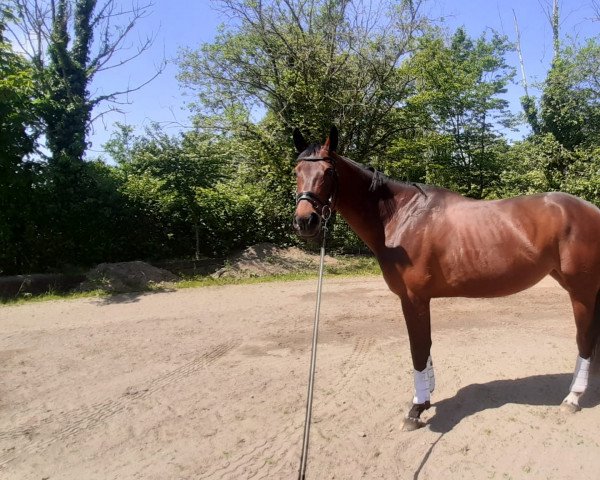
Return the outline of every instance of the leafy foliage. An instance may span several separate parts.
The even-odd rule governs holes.
[[[33,245],[23,240],[30,239],[35,228],[35,205],[31,205],[30,198],[38,173],[38,167],[26,158],[34,151],[37,134],[38,119],[37,114],[37,101],[35,97],[34,71],[31,65],[22,57],[14,52],[11,46],[4,38],[4,23],[11,14],[7,9],[0,12],[0,247],[0,272],[27,268],[25,259],[28,251]]]
[[[402,106],[411,90],[411,74],[402,68],[404,58],[415,45],[414,40],[419,31],[426,27],[426,21],[418,15],[417,2],[403,1],[384,10],[376,11],[368,18],[357,14],[357,5],[348,1],[312,0],[301,2],[274,0],[267,2],[249,2],[242,0],[220,0],[220,4],[236,21],[223,30],[213,43],[204,45],[200,50],[185,49],[180,57],[181,81],[199,92],[199,109],[202,116],[217,116],[226,121],[222,125],[229,129],[226,112],[230,110],[241,110],[249,113],[244,121],[236,124],[256,136],[277,124],[277,133],[286,134],[278,140],[287,144],[292,127],[299,127],[312,138],[321,138],[334,122],[343,134],[341,142],[347,152],[362,156],[384,151],[394,135],[406,128]],[[258,112],[266,112],[268,122],[252,122],[250,117]]]
[[[568,192],[585,199],[597,205],[600,205],[600,146],[595,148],[579,150],[575,152],[575,159],[570,164],[560,189]]]
[[[545,83],[540,112],[542,132],[551,133],[566,149],[573,150],[580,146],[587,146],[598,143],[600,139],[600,75],[597,70],[597,65],[600,60],[600,46],[593,40],[588,40],[586,44],[580,48],[572,46],[562,49],[554,60]]]
[[[444,185],[470,196],[481,198],[487,196],[497,179],[497,172],[507,145],[499,128],[510,128],[514,122],[506,100],[501,96],[514,75],[514,69],[507,65],[504,58],[510,47],[506,39],[494,34],[489,41],[483,36],[475,40],[469,38],[461,27],[447,42],[439,35],[424,37],[421,50],[414,56],[413,63],[417,77],[418,93],[409,101],[423,110],[425,132],[421,141],[423,150],[419,152],[426,160],[424,167],[426,182]]]
[[[539,98],[524,96],[522,106],[533,133],[521,141],[509,143],[506,133],[516,124],[504,94],[515,73],[505,60],[512,47],[505,38],[494,34],[470,38],[462,27],[449,35],[433,26],[420,12],[420,1],[376,2],[371,10],[361,9],[361,0],[219,0],[215,2],[231,19],[212,43],[180,52],[180,82],[196,93],[192,131],[172,136],[155,124],[139,135],[132,126],[119,125],[105,148],[112,161],[85,159],[92,108],[120,93],[93,98],[87,88],[93,75],[110,66],[111,48],[118,48],[145,8],[139,9],[123,30],[97,29],[103,20],[122,15],[113,9],[113,1],[58,0],[52,4],[54,17],[36,20],[50,34],[45,48],[28,58],[14,51],[4,37],[4,24],[18,20],[5,8],[0,22],[0,273],[71,269],[104,261],[222,255],[263,240],[286,246],[298,242],[291,229],[294,200],[292,127],[300,127],[309,138],[323,139],[333,122],[339,127],[341,152],[398,179],[438,184],[476,198],[497,198],[553,190],[568,191],[600,205],[600,78],[598,72],[600,49],[596,40],[567,47],[556,44],[555,58]],[[330,247],[340,252],[365,252],[363,245],[340,218],[332,220]],[[40,133],[45,133],[49,156],[35,152]],[[39,1],[12,0],[18,11]]]

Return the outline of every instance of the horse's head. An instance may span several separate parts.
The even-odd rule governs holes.
[[[337,187],[337,174],[335,168],[335,160],[333,155],[337,148],[338,138],[338,130],[333,126],[329,136],[323,145],[314,144],[308,145],[300,131],[295,128],[293,136],[296,149],[299,155],[295,169],[297,181],[296,209],[293,224],[298,234],[305,239],[313,239],[318,237],[321,232],[323,222],[329,218],[334,208],[335,198]]]

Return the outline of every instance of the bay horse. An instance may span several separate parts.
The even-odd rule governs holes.
[[[438,297],[494,297],[510,295],[530,287],[549,274],[568,292],[574,313],[578,354],[570,390],[563,402],[563,409],[574,412],[579,410],[579,399],[587,388],[590,363],[600,332],[600,210],[592,204],[568,194],[552,192],[499,200],[474,200],[442,188],[394,181],[337,153],[338,131],[334,126],[324,144],[308,144],[298,129],[294,130],[293,137],[298,156],[295,171],[297,179],[296,209],[293,224],[299,236],[305,239],[320,238],[324,218],[336,210],[376,256],[388,288],[400,298],[408,333],[414,372],[414,394],[411,408],[404,420],[404,429],[411,430],[424,426],[421,413],[429,408],[435,381],[431,355],[430,299]]]

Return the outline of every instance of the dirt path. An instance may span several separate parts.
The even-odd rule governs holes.
[[[314,302],[315,281],[207,288],[113,298],[54,302],[0,308],[0,479],[295,479],[299,459]],[[567,391],[576,355],[573,323],[566,294],[549,279],[523,294],[496,300],[443,299],[433,302],[434,358],[438,386],[434,396],[435,407],[427,413],[428,427],[415,432],[401,432],[401,419],[411,395],[412,378],[407,337],[398,301],[377,277],[325,281],[308,479],[382,479],[597,479],[600,474],[600,390],[597,378],[583,401],[584,410],[569,417],[557,407]]]

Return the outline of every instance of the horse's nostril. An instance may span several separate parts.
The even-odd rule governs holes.
[[[318,214],[313,212],[307,216],[295,216],[292,223],[294,227],[300,234],[305,235],[313,235],[318,229],[320,225],[320,218]]]
[[[305,230],[308,226],[310,221],[310,217],[304,217],[296,216],[293,221],[294,227],[300,230]]]

